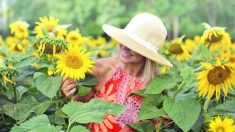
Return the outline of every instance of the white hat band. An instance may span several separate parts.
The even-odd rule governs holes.
[[[154,52],[158,51],[159,48],[158,48],[154,46],[153,45],[153,44],[146,41],[142,39],[140,39],[142,38],[138,36],[140,35],[138,35],[135,33],[134,33],[131,31],[124,29],[123,29],[125,34],[127,35],[134,40],[136,40],[136,41],[140,43],[138,44],[142,44],[140,45],[147,47],[149,49],[154,51]]]

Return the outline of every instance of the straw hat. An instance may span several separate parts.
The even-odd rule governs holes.
[[[114,39],[116,40],[130,49],[160,64],[166,65],[172,67],[173,65],[166,59],[158,53],[158,49],[164,44],[165,39],[167,35],[167,32],[161,20],[157,17],[151,14],[147,13],[142,13],[137,15],[133,18],[131,20],[128,24],[124,29],[120,29],[110,25],[104,24],[102,26],[103,29],[105,33],[106,33]]]

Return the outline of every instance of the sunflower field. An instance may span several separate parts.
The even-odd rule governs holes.
[[[83,125],[92,122],[102,122],[104,114],[108,114],[117,115],[127,108],[121,105],[94,99],[86,103],[77,102],[72,99],[65,98],[61,93],[60,86],[63,77],[68,77],[78,80],[79,89],[74,97],[86,95],[97,82],[89,73],[94,64],[96,58],[111,56],[116,53],[117,43],[115,40],[107,40],[103,37],[96,38],[83,36],[78,29],[68,30],[71,25],[62,25],[56,17],[40,17],[32,31],[29,31],[29,24],[24,21],[18,21],[14,22],[9,25],[11,35],[4,38],[0,36],[0,109],[0,131],[20,132],[29,131],[72,131],[86,132],[90,131]],[[235,43],[232,42],[230,36],[223,27],[212,27],[208,24],[204,23],[203,25],[205,29],[201,34],[196,36],[192,39],[181,37],[166,41],[164,47],[159,51],[172,61],[173,68],[161,66],[161,74],[151,81],[147,88],[133,93],[144,97],[138,119],[142,121],[128,125],[140,132],[165,131],[196,131],[231,132],[235,130],[234,120],[235,116]],[[171,120],[172,127],[168,128],[165,127],[163,115],[168,114]],[[150,121],[155,118],[160,118],[160,123],[155,126]]]

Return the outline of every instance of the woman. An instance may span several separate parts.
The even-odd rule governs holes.
[[[137,90],[145,89],[149,82],[159,73],[157,68],[157,64],[161,64],[166,65],[172,67],[172,64],[158,53],[158,49],[162,46],[166,38],[167,32],[161,20],[157,17],[151,14],[147,13],[142,13],[135,16],[128,24],[124,29],[120,29],[109,25],[104,24],[102,27],[105,32],[114,39],[120,43],[119,48],[119,52],[118,56],[100,59],[96,61],[94,69],[92,70],[92,74],[97,78],[98,84],[94,87],[94,91],[89,93],[86,97],[78,97],[77,100],[82,101],[88,101],[93,97],[111,102],[127,105],[129,107],[121,115],[117,117],[110,115],[105,115],[102,123],[90,123],[90,129],[95,132],[104,131],[112,131],[116,132],[121,131],[132,131],[126,124],[137,121],[138,114],[140,109],[143,98],[136,95],[128,96],[133,92]],[[62,91],[66,97],[70,97],[76,90],[76,82],[68,78],[62,80],[63,82],[61,88]]]

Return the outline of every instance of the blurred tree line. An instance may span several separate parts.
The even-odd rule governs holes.
[[[177,36],[184,35],[190,38],[196,35],[201,35],[204,29],[202,23],[205,22],[213,26],[227,27],[227,31],[231,34],[231,37],[235,38],[235,15],[232,10],[235,6],[235,0],[162,0],[0,0],[0,22],[1,24],[1,19],[7,21],[0,26],[0,33],[6,36],[9,31],[8,24],[17,20],[22,20],[26,21],[30,24],[31,30],[34,26],[36,21],[39,21],[39,17],[46,16],[53,16],[59,19],[61,24],[72,24],[71,29],[78,28],[83,35],[87,35],[98,36],[103,34],[101,27],[102,24],[107,23],[115,26],[124,28],[124,27],[130,19],[132,17],[138,13],[143,12],[150,12],[160,17],[164,22],[168,31],[168,38],[170,39]],[[4,1],[6,6],[3,5]]]

